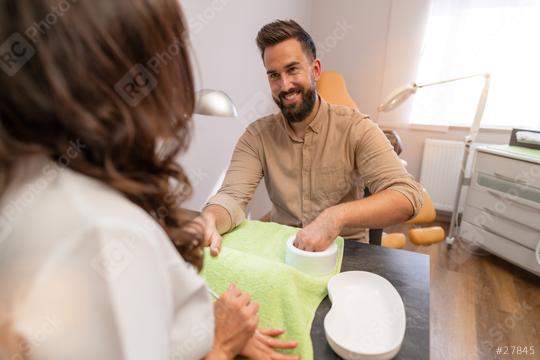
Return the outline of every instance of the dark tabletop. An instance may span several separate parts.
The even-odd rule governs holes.
[[[385,248],[380,246],[364,244],[346,240],[341,272],[355,270],[368,271],[379,275],[385,278],[396,288],[403,300],[406,313],[406,328],[405,337],[400,351],[394,359],[429,359],[429,256],[408,251]],[[312,326],[311,333],[315,360],[332,359],[340,359],[327,344],[324,329],[324,317],[332,305],[327,296],[319,306],[316,312]],[[183,209],[192,217],[199,216],[200,212]]]
[[[341,272],[355,270],[368,271],[379,275],[385,278],[396,288],[403,300],[406,313],[406,328],[404,340],[400,351],[394,359],[429,359],[429,259],[427,255],[401,250],[385,248],[379,246],[363,244],[352,241],[345,241],[344,255]],[[317,309],[311,331],[311,335],[315,359],[340,359],[329,346],[326,339],[324,329],[324,318],[332,305],[327,296]]]

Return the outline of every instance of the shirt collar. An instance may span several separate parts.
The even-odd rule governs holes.
[[[323,98],[318,95],[317,95],[319,99],[320,103],[320,105],[317,113],[315,117],[311,123],[307,126],[310,128],[316,133],[318,134],[320,132],[322,125],[328,121],[328,103]]]
[[[319,108],[315,117],[312,121],[308,126],[312,131],[318,134],[320,131],[323,124],[328,121],[328,103],[321,97],[317,94],[320,103]],[[303,140],[298,138],[295,134],[292,128],[281,112],[279,114],[280,120],[287,133],[292,140],[298,142],[303,142]]]

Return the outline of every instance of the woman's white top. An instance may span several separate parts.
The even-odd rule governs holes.
[[[109,186],[89,177],[79,174],[42,157],[30,157],[18,166],[8,189],[0,198],[0,324],[9,320],[14,330],[28,341],[29,345],[23,352],[33,360],[180,359],[201,359],[211,348],[214,331],[213,305],[206,286],[193,268],[181,258],[164,231],[146,212]]]

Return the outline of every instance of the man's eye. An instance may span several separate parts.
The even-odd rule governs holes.
[[[294,74],[298,72],[299,71],[298,67],[292,67],[289,69],[289,73]]]
[[[269,78],[272,80],[277,80],[279,78],[279,74],[275,73],[273,73],[269,75]]]

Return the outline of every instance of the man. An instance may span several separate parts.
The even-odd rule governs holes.
[[[272,205],[271,221],[303,228],[296,236],[295,246],[308,251],[321,251],[327,248],[338,235],[367,243],[367,228],[380,228],[404,221],[415,215],[421,207],[421,188],[406,171],[383,132],[365,115],[351,108],[329,104],[316,93],[316,81],[320,78],[321,67],[312,38],[302,27],[292,20],[284,21],[279,20],[266,25],[259,31],[256,41],[261,53],[273,97],[282,112],[259,119],[249,125],[237,144],[221,190],[207,202],[202,215],[206,222],[206,240],[214,256],[218,254],[221,246],[221,235],[231,230],[245,219],[245,209],[263,175]],[[373,195],[363,199],[365,186]]]

